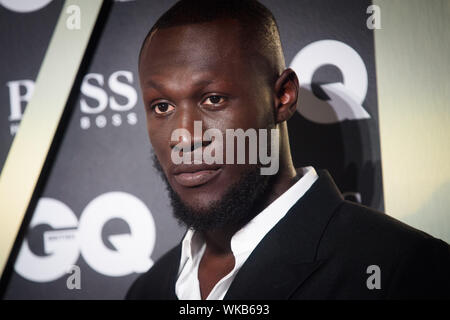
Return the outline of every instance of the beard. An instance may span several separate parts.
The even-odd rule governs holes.
[[[197,231],[201,232],[221,229],[230,227],[243,226],[259,213],[263,209],[264,201],[268,196],[273,176],[260,174],[260,166],[254,166],[240,178],[238,182],[230,186],[221,199],[213,202],[206,208],[194,207],[185,203],[172,188],[155,154],[153,152],[153,165],[165,182],[173,210],[173,214],[179,223]]]

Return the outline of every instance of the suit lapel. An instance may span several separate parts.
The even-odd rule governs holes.
[[[304,195],[289,211],[286,215],[261,241],[238,272],[225,297],[230,300],[245,299],[287,299],[318,269],[324,261],[316,259],[317,251],[320,240],[328,222],[339,205],[343,200],[339,191],[327,171],[318,171],[319,178]]]

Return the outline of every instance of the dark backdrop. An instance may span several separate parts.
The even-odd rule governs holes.
[[[143,105],[140,98],[137,71],[137,54],[144,36],[159,16],[176,1],[117,1],[113,3],[76,101],[68,107],[73,109],[59,149],[24,240],[6,291],[6,299],[121,299],[134,278],[179,241],[184,231],[174,220],[162,180],[152,167],[150,146],[146,132]],[[316,169],[327,168],[347,198],[378,209],[383,208],[373,31],[366,27],[368,1],[264,0],[278,20],[287,64],[298,72],[302,88],[298,113],[288,122],[295,166],[313,165]],[[50,1],[37,11],[17,12],[0,6],[0,165],[4,163],[44,55],[63,3],[59,0]],[[81,289],[68,289],[67,280],[70,275],[67,271],[71,265],[79,265],[81,272]]]

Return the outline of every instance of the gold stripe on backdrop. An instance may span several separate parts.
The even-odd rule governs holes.
[[[375,30],[376,63],[382,161],[385,203],[387,213],[450,243],[450,59],[450,1],[446,0],[374,0],[374,4],[381,8],[381,30]]]
[[[28,104],[21,121],[20,127],[14,139],[0,177],[0,274],[2,274],[35,188],[66,104],[81,62],[100,10],[103,0],[80,1],[74,0],[67,0],[60,15],[38,75],[33,96]],[[79,25],[76,24],[79,12]]]

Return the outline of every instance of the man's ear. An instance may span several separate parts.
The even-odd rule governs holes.
[[[289,120],[296,111],[299,91],[299,82],[296,73],[292,69],[288,68],[280,75],[275,84],[275,118],[277,123]]]

